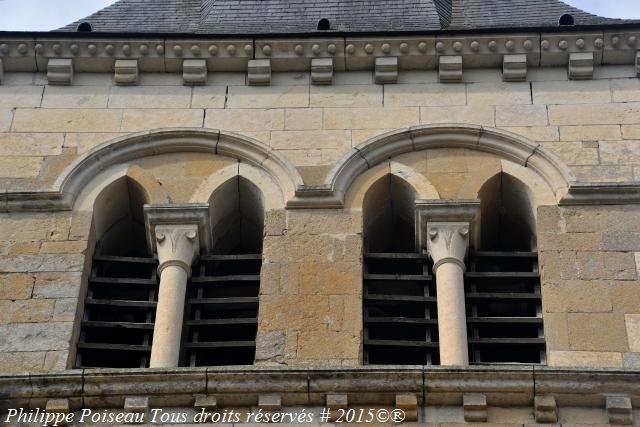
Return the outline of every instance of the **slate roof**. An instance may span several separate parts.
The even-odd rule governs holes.
[[[435,31],[442,30],[537,27],[557,27],[561,15],[568,13],[574,17],[576,25],[616,24],[626,21],[599,17],[570,6],[558,0],[121,0],[81,20],[64,27],[60,31],[76,31],[80,22],[89,22],[95,32],[118,33],[176,33],[199,34],[254,34],[307,33],[316,32],[318,21],[326,17],[331,23],[331,32]]]

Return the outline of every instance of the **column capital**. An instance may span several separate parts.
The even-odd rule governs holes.
[[[190,276],[191,272],[191,265],[199,254],[201,249],[206,252],[211,252],[212,241],[209,208],[209,204],[177,204],[173,205],[144,205],[145,224],[147,235],[147,241],[150,251],[157,254],[160,264],[158,269],[159,275],[169,265],[181,266]]]
[[[440,265],[450,262],[458,265],[465,270],[464,259],[468,248],[471,223],[480,205],[480,200],[459,200],[416,200],[416,220],[418,244],[420,249],[426,248],[434,263],[433,271],[435,273]]]

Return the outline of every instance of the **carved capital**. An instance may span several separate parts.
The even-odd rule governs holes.
[[[464,260],[468,249],[471,223],[479,206],[479,200],[416,200],[416,219],[418,246],[419,250],[426,249],[434,264],[433,270],[436,271],[441,264],[452,262],[465,269]]]
[[[197,225],[160,225],[155,228],[155,235],[157,252],[159,261],[158,273],[161,275],[163,270],[169,266],[178,266],[184,269],[190,277],[191,273],[191,265],[195,260],[200,251],[199,244],[198,229]]]

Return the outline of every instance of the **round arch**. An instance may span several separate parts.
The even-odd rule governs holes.
[[[148,131],[122,137],[103,143],[81,156],[68,166],[54,184],[52,191],[36,195],[32,195],[20,201],[24,208],[31,210],[68,210],[72,209],[78,196],[88,183],[103,171],[143,157],[162,154],[193,152],[214,154],[234,158],[260,168],[273,178],[287,199],[292,198],[297,188],[303,185],[303,180],[294,166],[286,158],[259,141],[232,133],[211,129],[173,128]]]
[[[576,181],[575,177],[569,169],[562,161],[539,144],[513,133],[497,129],[471,125],[441,124],[443,125],[423,125],[383,134],[357,146],[344,156],[328,174],[324,184],[326,195],[336,201],[344,201],[346,194],[353,183],[362,173],[395,156],[411,152],[441,148],[461,148],[490,153],[533,171],[552,189],[556,203],[567,193],[572,183]]]

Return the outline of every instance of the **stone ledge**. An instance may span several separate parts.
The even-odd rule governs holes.
[[[0,407],[4,409],[13,406],[43,407],[49,399],[69,399],[71,408],[76,409],[82,406],[98,408],[109,407],[121,407],[129,396],[148,396],[151,405],[193,406],[197,398],[205,394],[215,397],[219,407],[256,405],[261,394],[279,394],[283,405],[325,405],[327,395],[339,394],[347,397],[349,404],[366,405],[395,405],[397,394],[417,394],[419,405],[462,405],[463,394],[478,393],[486,396],[487,405],[504,407],[527,406],[533,407],[535,395],[554,396],[559,406],[605,407],[607,395],[625,395],[637,402],[640,398],[640,371],[613,369],[563,369],[532,365],[514,366],[498,366],[457,367],[389,366],[333,369],[325,368],[285,368],[281,369],[246,366],[211,368],[142,369],[108,369],[78,370],[49,374],[21,374],[0,376]]]

